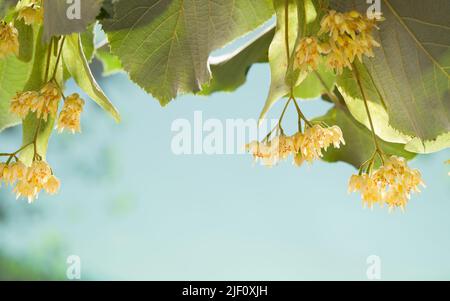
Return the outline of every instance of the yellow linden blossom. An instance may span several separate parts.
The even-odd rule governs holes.
[[[302,72],[310,72],[317,69],[320,58],[319,47],[318,43],[317,38],[313,37],[306,37],[301,40],[298,47],[294,63],[294,67]]]
[[[59,191],[60,187],[60,181],[53,175],[52,175],[45,184],[44,187],[45,191],[50,195],[54,195]]]
[[[59,191],[60,184],[59,180],[53,175],[50,166],[46,162],[42,161],[34,161],[30,167],[26,170],[26,174],[19,180],[14,190],[17,196],[17,198],[22,197],[26,197],[30,203],[34,201],[38,196],[41,190],[43,189],[49,194],[55,194]]]
[[[345,143],[341,129],[337,126],[326,128],[318,125],[309,128],[303,133],[299,132],[292,136],[287,136],[283,134],[267,142],[262,142],[254,141],[246,145],[247,151],[253,154],[255,161],[261,161],[262,165],[271,167],[279,163],[279,161],[285,160],[292,154],[294,159],[293,163],[297,166],[302,165],[304,161],[312,162],[314,160],[319,159],[323,156],[322,151],[327,149],[331,145],[338,148]]]
[[[25,177],[27,171],[27,167],[21,162],[20,161],[7,165],[6,167],[3,171],[3,180],[6,184],[10,184],[11,185],[18,181],[19,181]]]
[[[1,164],[0,162],[0,188],[3,180],[3,175],[6,168],[6,173],[7,171],[7,166],[6,164],[2,162]]]
[[[80,116],[83,110],[84,102],[83,98],[82,100],[79,95],[75,93],[66,98],[63,108],[59,116],[57,126],[58,131],[61,132],[65,129],[69,130],[73,133],[77,132],[81,132],[80,121]]]
[[[296,152],[295,145],[293,137],[289,137],[285,135],[276,136],[273,140],[266,142],[262,142],[254,141],[246,145],[246,150],[252,154],[255,160],[255,162],[260,161],[262,165],[270,167],[275,166],[279,161],[287,159],[290,154],[295,154]]]
[[[18,55],[19,51],[19,47],[18,32],[16,28],[11,24],[8,24],[1,20],[0,25],[0,59],[1,59],[11,54],[13,54]]]
[[[420,192],[419,186],[425,186],[420,173],[417,169],[411,169],[408,167],[405,159],[395,156],[391,156],[380,168],[371,174],[353,175],[350,180],[349,185],[349,192],[361,192],[363,201],[372,208],[374,203],[384,204],[388,205],[390,210],[398,207],[404,209],[410,198],[411,192]]]
[[[345,145],[345,141],[341,130],[338,126],[334,126],[327,128],[325,128],[319,125],[315,125],[306,129],[299,147],[303,159],[311,163],[312,161],[320,159],[323,155],[322,150],[326,151],[329,146],[332,145],[336,148],[339,148],[341,144]]]
[[[36,113],[37,118],[41,118],[45,121],[47,121],[49,115],[52,117],[56,117],[59,102],[62,97],[59,87],[53,82],[48,82],[40,91],[40,96],[35,99],[31,106],[31,111]]]
[[[25,119],[29,112],[33,103],[38,99],[39,95],[39,93],[34,91],[26,91],[28,92],[17,93],[15,97],[11,100],[10,111],[12,113],[14,113],[18,115],[21,119]]]
[[[381,192],[378,187],[376,182],[367,174],[363,174],[361,175],[353,175],[350,179],[348,189],[349,193],[354,192],[360,191],[364,206],[368,206],[369,208],[373,208],[374,203],[380,203],[382,206],[382,197]]]
[[[329,41],[323,44],[321,48],[323,53],[328,55],[327,60],[329,66],[335,69],[338,74],[342,73],[344,67],[350,68],[356,57],[361,61],[363,55],[370,57],[374,56],[373,48],[381,45],[373,38],[373,30],[377,28],[376,23],[377,19],[373,18],[370,19],[356,11],[352,11],[347,13],[339,13],[332,10],[322,19],[319,34],[329,34]]]
[[[18,13],[18,20],[22,20],[23,19],[25,24],[27,25],[38,24],[42,24],[43,20],[43,11],[40,5],[38,5],[34,3],[31,4],[20,9]]]

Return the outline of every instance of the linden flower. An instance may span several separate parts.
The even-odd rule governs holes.
[[[33,4],[24,7],[19,10],[18,15],[18,20],[22,20],[23,19],[25,24],[27,25],[38,24],[42,24],[43,20],[43,11],[41,7],[40,6],[33,3]]]
[[[348,189],[349,193],[358,191],[361,192],[361,197],[363,201],[364,206],[371,208],[373,208],[374,203],[378,203],[382,204],[382,197],[381,192],[376,182],[367,174],[360,175],[352,175],[349,182]]]
[[[349,185],[349,192],[360,192],[363,200],[366,203],[372,208],[374,203],[379,203],[380,205],[387,204],[390,210],[398,207],[404,209],[410,198],[411,192],[420,192],[419,186],[425,186],[419,171],[408,167],[405,159],[396,156],[392,156],[377,170],[370,174],[354,175],[350,178]]]
[[[341,143],[345,145],[345,143],[341,129],[337,126],[333,126],[329,128],[324,128],[319,125],[314,125],[313,127],[309,127],[305,132],[302,139],[300,146],[300,151],[304,159],[305,160],[311,163],[312,161],[320,159],[323,155],[322,150],[326,151],[329,146],[332,145],[336,148],[339,148]]]
[[[6,24],[3,20],[0,24],[0,59],[1,59],[11,54],[13,54],[18,55],[19,51],[19,47],[18,32],[16,28],[11,24]]]
[[[301,40],[298,47],[295,59],[294,66],[302,72],[310,72],[317,69],[318,64],[320,59],[319,46],[316,37],[306,37]]]
[[[66,98],[63,108],[60,114],[58,119],[57,128],[60,133],[66,128],[73,133],[77,132],[81,132],[80,121],[80,116],[83,110],[84,102],[83,98],[82,100],[79,95],[75,93],[70,96]]]
[[[2,162],[1,164],[0,162],[0,186],[1,188],[1,183],[3,180],[3,176],[5,168],[7,168],[7,165],[6,164]]]
[[[37,117],[41,118],[45,121],[47,121],[49,114],[51,117],[55,117],[57,113],[59,101],[62,96],[60,91],[57,85],[53,82],[48,82],[40,91],[40,96],[34,100],[31,107],[31,111],[36,113]]]
[[[39,189],[42,189],[52,175],[51,169],[50,167],[46,162],[42,161],[34,161],[28,170],[26,178],[26,181],[33,186]]]
[[[275,166],[279,161],[284,160],[291,154],[296,154],[295,144],[293,138],[285,135],[281,135],[276,137],[272,140],[267,142],[262,142],[254,141],[246,145],[246,150],[252,154],[255,160],[255,162],[260,161],[262,165],[270,167]]]
[[[329,42],[324,44],[325,53],[329,55],[328,62],[329,66],[335,69],[337,73],[341,74],[344,67],[349,67],[351,70],[351,65],[357,56],[361,62],[363,54],[369,57],[374,57],[373,48],[381,45],[373,38],[373,31],[376,27],[376,22],[382,20],[381,18],[377,19],[370,19],[356,11],[352,11],[347,13],[338,13],[335,11],[330,11],[322,20],[319,35],[328,33],[329,37]]]
[[[28,92],[17,93],[13,98],[11,101],[10,110],[11,113],[14,113],[18,115],[21,119],[25,119],[29,112],[34,101],[35,102],[39,96],[39,93],[38,93],[34,91],[26,91]]]
[[[54,195],[59,191],[60,187],[60,181],[53,175],[52,175],[45,184],[44,187],[45,190],[48,194],[53,195]]]
[[[56,194],[59,190],[60,186],[60,182],[52,173],[50,166],[46,162],[42,161],[34,161],[31,166],[27,168],[23,165],[22,175],[20,178],[18,175],[18,181],[16,186],[14,189],[17,198],[23,197],[27,198],[29,203],[31,203],[38,198],[40,191],[43,189],[50,195]]]
[[[21,196],[27,198],[29,203],[32,203],[38,196],[38,190],[37,188],[26,181],[19,181],[19,182],[14,189],[13,192],[16,193],[16,197],[18,200]]]
[[[11,184],[11,185],[18,181],[19,181],[25,177],[27,171],[27,167],[21,162],[20,161],[5,166],[3,169],[3,181],[7,184]]]

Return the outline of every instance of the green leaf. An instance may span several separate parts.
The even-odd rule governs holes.
[[[83,51],[88,62],[91,63],[94,57],[95,48],[94,41],[95,37],[94,32],[94,25],[90,25],[87,30],[80,34],[81,38],[81,42],[83,47]]]
[[[375,49],[375,58],[363,60],[369,72],[363,88],[375,92],[368,98],[376,107],[375,116],[377,133],[382,139],[401,141],[407,143],[406,149],[422,153],[433,152],[450,146],[450,19],[448,15],[450,8],[450,1],[446,0],[423,1],[419,0],[404,1],[400,0],[382,0],[383,14],[386,20],[380,23],[380,29],[376,37],[381,43],[382,47]],[[339,86],[352,113],[357,112],[362,112],[363,106],[360,93],[354,93],[351,82],[346,79],[347,84]],[[357,9],[365,13],[368,8],[366,1],[340,1],[334,0],[330,2],[333,8],[343,11],[353,9]],[[367,118],[355,114],[355,118],[367,125]]]
[[[48,118],[47,122],[41,121],[40,124],[34,113],[27,116],[22,122],[23,140],[23,145],[27,145],[34,141],[37,129],[39,129],[37,136],[37,152],[45,160],[48,144],[54,126],[55,118]],[[45,76],[47,61],[47,56],[49,45],[44,43],[41,43],[43,32],[42,26],[39,26],[35,37],[36,44],[34,54],[32,70],[28,80],[23,89],[23,91],[39,91],[46,82]],[[33,145],[30,145],[21,152],[20,155],[21,160],[26,164],[31,164],[34,153],[34,149]],[[56,70],[55,79],[62,88],[63,85],[63,70],[61,62]],[[55,70],[56,56],[51,56],[49,67],[49,70]]]
[[[95,19],[100,12],[103,0],[80,0],[76,1],[56,0],[46,0],[44,3],[44,27],[45,31],[44,36],[45,40],[49,41],[51,37],[56,36],[67,35],[73,33],[77,33],[84,32],[88,26],[95,21]]]
[[[208,58],[211,51],[222,47],[246,33],[253,30],[269,19],[273,13],[273,8],[270,0],[245,0],[223,1],[201,0],[183,0],[163,1],[157,0],[129,0],[114,2],[115,10],[115,17],[111,20],[102,21],[110,42],[112,52],[120,58],[126,71],[130,73],[130,78],[155,97],[164,105],[181,93],[199,92],[203,84],[208,82],[211,77],[208,64]]]
[[[324,121],[328,126],[337,125],[342,129],[346,144],[338,149],[331,147],[324,153],[323,161],[334,162],[341,161],[346,162],[352,165],[356,168],[360,168],[361,164],[371,157],[375,150],[372,134],[366,127],[361,124],[350,114],[346,108],[339,108],[334,107],[325,116],[315,119],[317,120]],[[380,140],[379,141],[380,146],[385,153],[389,155],[394,155],[403,157],[409,160],[414,158],[415,154],[404,150],[404,145],[402,144],[391,143]]]
[[[33,34],[33,30],[28,26],[18,26],[19,36],[28,36],[28,41],[24,41],[24,43],[29,49],[26,54],[20,48],[20,53],[23,55],[21,60],[13,55],[0,60],[0,131],[8,127],[19,124],[20,120],[13,114],[9,113],[10,102],[11,98],[18,92],[21,92],[29,79],[32,69],[33,63],[32,59],[35,40]],[[31,37],[28,33],[29,28],[31,29]],[[31,56],[29,60],[27,56]]]
[[[332,70],[331,70],[322,62],[318,67],[318,68],[315,72],[311,72],[299,85],[294,88],[294,96],[298,98],[305,99],[315,99],[319,97],[328,91],[333,91],[336,79],[336,77]]]
[[[9,11],[9,10],[17,4],[18,0],[0,0],[0,19],[4,18],[5,16]]]
[[[66,37],[65,45],[63,48],[63,58],[65,65],[72,76],[81,89],[106,111],[111,114],[114,119],[118,122],[121,120],[118,112],[114,106],[104,93],[95,80],[92,74],[85,56],[81,42],[80,35],[78,34],[73,34]]]
[[[286,17],[285,8],[286,0],[275,0],[273,1],[276,13],[277,21],[275,34],[269,49],[269,61],[271,72],[271,83],[269,93],[259,119],[262,120],[275,102],[289,93],[290,89],[286,82],[286,74],[288,70],[288,58],[285,39],[286,28],[285,24]],[[288,0],[288,19],[289,49],[289,53],[292,53],[293,49],[294,49],[298,32],[298,16],[300,9],[296,0]]]
[[[253,40],[231,54],[218,57],[214,59],[210,58],[212,78],[211,81],[203,86],[199,94],[204,95],[209,95],[218,91],[223,91],[232,92],[245,83],[247,74],[253,64],[257,63],[268,62],[268,49],[275,33],[274,27],[270,27]]]
[[[0,131],[6,128],[20,123],[20,120],[14,115],[9,112],[10,102],[11,99],[17,92],[22,90],[29,76],[31,69],[31,64],[28,64],[17,59],[16,57],[10,56],[10,57],[0,60]]]
[[[15,22],[15,26],[17,29],[19,33],[19,54],[18,58],[24,62],[28,62],[32,59],[33,55],[34,47],[35,44],[33,28],[34,27],[26,25],[23,21],[24,20],[16,20]]]
[[[96,50],[95,53],[95,57],[102,63],[103,67],[103,71],[102,75],[105,76],[109,76],[123,71],[123,68],[122,63],[118,57],[112,54],[108,48],[110,46],[106,46]]]

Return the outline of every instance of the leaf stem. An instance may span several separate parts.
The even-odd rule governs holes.
[[[57,58],[53,72],[53,74],[51,80],[54,80],[56,76],[57,69],[62,55],[62,52],[64,44],[66,37],[64,36],[60,44],[60,48],[59,49]]]
[[[351,64],[354,66],[352,66],[353,72],[362,95],[363,100],[366,112],[367,113],[371,129],[371,131],[375,146],[376,150],[380,155],[380,157],[383,163],[384,163],[383,152],[379,145],[378,139],[376,135],[374,126],[372,118],[370,112],[366,95],[362,85],[361,80],[358,69],[357,68],[355,64]]]
[[[53,46],[53,39],[51,39],[48,50],[47,51],[47,57],[46,64],[45,76],[44,78],[46,83],[48,80],[48,79],[50,64],[51,54]]]
[[[290,54],[289,35],[289,0],[285,0],[285,43],[287,62],[287,66],[289,66],[290,60]]]

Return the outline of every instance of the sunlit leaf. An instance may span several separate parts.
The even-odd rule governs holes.
[[[121,120],[117,110],[99,86],[94,78],[90,69],[84,53],[79,34],[74,34],[67,36],[63,51],[63,55],[65,66],[81,89],[106,111],[111,114],[114,119],[118,122]]]
[[[176,0],[170,1],[148,0],[128,0],[115,2],[115,17],[111,20],[103,20],[104,28],[108,35],[112,51],[121,59],[124,68],[130,75],[131,79],[159,100],[162,105],[166,105],[169,101],[181,93],[196,92],[200,91],[201,87],[210,80],[210,73],[208,63],[208,59],[210,52],[223,46],[246,33],[253,30],[266,21],[273,15],[273,7],[270,0],[246,0],[224,1],[200,0]]]
[[[383,46],[375,51],[375,58],[364,60],[368,73],[368,80],[363,84],[363,88],[373,91],[369,99],[377,108],[376,124],[377,134],[385,140],[402,140],[407,144],[406,148],[413,151],[426,153],[436,151],[450,146],[450,19],[448,15],[450,11],[450,1],[444,0],[423,1],[419,0],[383,0],[382,5],[382,12],[386,20],[380,23],[380,30],[376,36]],[[340,87],[352,112],[362,112],[363,106],[360,93],[355,93],[354,84],[345,79],[346,84]],[[332,7],[341,10],[357,9],[365,13],[368,8],[366,1],[344,1],[332,0]],[[367,118],[361,115],[354,115],[360,121],[367,124]]]
[[[253,40],[240,48],[236,51],[228,55],[224,55],[216,58],[210,59],[212,77],[211,81],[203,86],[199,94],[204,95],[208,95],[218,91],[225,91],[230,92],[235,90],[245,83],[247,74],[253,64],[268,61],[268,49],[273,38],[274,34],[274,27],[270,27]]]
[[[360,168],[361,164],[371,157],[375,150],[374,142],[370,131],[365,126],[361,124],[348,112],[346,108],[339,108],[334,107],[324,116],[317,119],[323,121],[329,126],[338,125],[342,130],[346,144],[342,146],[339,149],[331,147],[324,153],[324,160],[328,162],[334,162],[341,161],[346,162],[352,165],[356,168]],[[394,155],[403,157],[409,160],[414,158],[415,154],[405,151],[403,144],[391,143],[379,140],[379,144],[382,150],[388,155]]]

